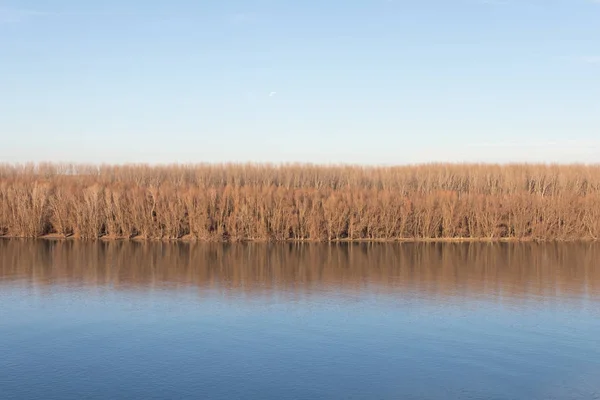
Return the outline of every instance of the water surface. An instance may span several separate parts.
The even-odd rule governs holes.
[[[0,242],[0,399],[116,399],[211,398],[312,399],[316,398],[365,399],[600,399],[600,246],[592,244],[365,244],[339,245],[134,243],[126,242],[101,243],[4,240]]]

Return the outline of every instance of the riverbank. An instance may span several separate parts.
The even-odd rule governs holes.
[[[36,237],[8,236],[9,235],[0,236],[0,240],[34,240],[57,241],[91,241],[114,242],[137,242],[190,243],[263,243],[314,244],[318,243],[341,244],[353,244],[402,243],[413,244],[426,243],[488,243],[492,244],[499,243],[595,243],[600,242],[600,240],[592,238],[568,239],[545,239],[523,238],[405,238],[369,239],[334,239],[330,240],[308,239],[287,239],[283,240],[265,239],[239,239],[235,240],[214,238],[210,239],[198,239],[188,236],[177,238],[146,238],[137,236],[128,238],[120,237],[101,236],[93,239],[85,238],[73,235],[65,236],[54,234],[47,234]]]

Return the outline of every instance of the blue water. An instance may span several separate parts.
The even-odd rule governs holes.
[[[401,246],[385,245],[357,248],[357,253],[340,246],[284,247],[261,245],[216,248],[221,245],[49,243],[12,241],[0,243],[0,399],[199,399],[305,399],[324,398],[347,399],[600,399],[600,267],[595,263],[596,247],[533,248],[491,247]]]

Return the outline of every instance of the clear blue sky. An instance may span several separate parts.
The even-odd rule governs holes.
[[[181,0],[0,0],[0,161],[182,162],[259,161],[290,161],[395,164],[436,161],[497,161],[600,162],[600,0],[236,0],[203,1]]]

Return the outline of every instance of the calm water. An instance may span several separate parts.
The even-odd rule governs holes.
[[[128,399],[207,398],[312,399],[316,398],[365,399],[600,399],[600,244],[536,244],[308,245],[206,245],[147,243],[31,242],[0,240],[0,399]]]

